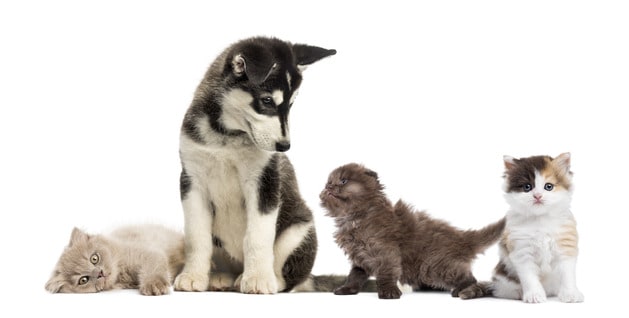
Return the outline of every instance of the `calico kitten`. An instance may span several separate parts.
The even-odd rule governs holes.
[[[182,269],[184,262],[184,239],[183,234],[158,225],[140,225],[119,228],[108,235],[90,235],[81,230],[74,228],[71,234],[70,242],[61,255],[51,277],[44,287],[51,293],[92,293],[116,289],[138,289],[142,295],[159,295],[168,294],[174,278]]]
[[[324,190],[320,193],[321,205],[327,210],[326,214],[334,218],[337,228],[335,239],[352,263],[352,268],[345,284],[333,291],[338,295],[357,294],[360,289],[370,276],[375,276],[379,298],[390,299],[400,298],[401,292],[396,283],[411,285],[416,290],[428,288],[451,291],[453,297],[458,297],[463,290],[467,296],[480,292],[471,270],[471,265],[476,256],[498,240],[502,234],[505,224],[503,219],[480,230],[460,230],[443,221],[432,218],[424,212],[416,212],[407,204],[400,200],[394,206],[387,198],[379,181],[377,173],[358,164],[350,163],[334,170],[330,175]]]
[[[508,156],[503,157],[506,169],[504,187],[506,200],[510,206],[506,216],[507,223],[504,235],[499,244],[500,259],[494,271],[492,282],[483,287],[487,293],[500,298],[520,299],[528,303],[537,303],[546,301],[547,297],[556,296],[563,302],[582,302],[585,298],[576,285],[576,263],[578,252],[578,234],[576,228],[576,222],[570,209],[573,187],[569,153],[564,153],[554,158],[547,156],[536,156],[518,159]]]

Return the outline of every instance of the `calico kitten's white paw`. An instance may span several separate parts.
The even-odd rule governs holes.
[[[166,277],[161,277],[157,276],[149,278],[142,282],[139,288],[139,292],[143,295],[154,296],[165,295],[170,292],[170,283]]]
[[[228,273],[220,272],[213,272],[210,278],[209,286],[209,290],[214,291],[233,291],[235,288],[235,279],[233,275]]]
[[[575,289],[576,290],[564,290],[559,292],[558,297],[561,302],[573,303],[582,302],[584,301],[584,296],[580,291]]]
[[[526,303],[541,303],[546,301],[547,299],[545,292],[542,290],[531,290],[533,291],[528,291],[523,294],[522,300]]]
[[[177,276],[175,280],[174,285],[175,290],[180,291],[204,291],[208,290],[209,282],[209,278],[207,274],[199,274],[187,272],[183,272]]]
[[[247,273],[245,272],[237,279],[236,286],[240,286],[240,290],[242,293],[257,294],[274,294],[278,292],[278,287],[277,280],[274,273],[270,272],[265,274],[259,273]]]

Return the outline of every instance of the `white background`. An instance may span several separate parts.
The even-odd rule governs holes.
[[[0,3],[0,181],[2,310],[25,316],[33,312],[70,316],[234,316],[411,315],[458,314],[514,316],[595,314],[626,315],[626,308],[617,309],[628,280],[623,260],[626,250],[627,122],[629,75],[629,12],[624,1],[458,1],[404,2],[394,1],[343,3],[339,1],[243,1],[169,2],[7,1]],[[525,305],[516,301],[489,299],[463,301],[442,293],[412,293],[397,301],[379,301],[374,293],[343,297],[326,294],[288,294],[268,296],[215,293],[177,293],[161,297],[142,297],[135,290],[85,295],[51,295],[43,288],[74,226],[97,234],[120,224],[158,222],[181,230],[184,219],[179,200],[178,138],[181,121],[197,85],[213,58],[234,41],[258,34],[339,50],[337,55],[309,66],[291,116],[292,146],[288,154],[294,164],[303,196],[314,211],[320,246],[314,274],[346,274],[350,265],[332,239],[333,226],[319,205],[318,196],[331,170],[350,161],[361,162],[378,172],[392,200],[403,199],[461,228],[477,228],[499,219],[507,209],[502,194],[503,155],[519,156],[572,152],[575,189],[573,208],[581,238],[577,281],[587,300],[581,304],[564,304],[555,299],[540,305]],[[498,255],[494,246],[476,261],[474,271],[478,279],[489,279]]]

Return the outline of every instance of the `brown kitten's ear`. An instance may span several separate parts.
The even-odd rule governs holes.
[[[78,242],[83,242],[89,240],[90,236],[86,233],[83,231],[75,227],[72,232],[71,235],[70,241],[68,247],[69,247]]]
[[[376,179],[377,181],[378,179],[378,174],[374,171],[369,169],[365,169],[365,174]]]
[[[568,174],[570,171],[570,162],[571,154],[568,152],[561,154],[555,158],[554,157],[553,162],[563,173]]]
[[[56,271],[55,271],[52,276],[48,281],[45,286],[46,290],[52,293],[59,293],[64,285],[64,280],[59,277],[60,272]]]
[[[515,167],[515,161],[516,159],[514,157],[506,155],[504,155],[503,158],[506,170],[510,170]]]

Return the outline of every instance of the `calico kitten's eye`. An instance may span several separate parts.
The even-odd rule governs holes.
[[[526,192],[528,192],[532,190],[532,185],[530,184],[526,184],[522,186],[523,190]]]
[[[554,185],[550,183],[546,183],[544,186],[544,189],[548,191],[552,191],[554,189]]]
[[[266,96],[268,97],[263,97],[262,96],[261,101],[264,106],[270,107],[274,105],[272,97]]]
[[[340,182],[341,185],[343,185],[347,183],[349,181],[346,179],[341,179]]]
[[[90,258],[90,262],[95,265],[96,264],[99,262],[100,258],[98,254],[93,254]]]
[[[87,276],[84,276],[80,277],[80,278],[78,282],[79,285],[83,285],[89,282],[89,277]]]

